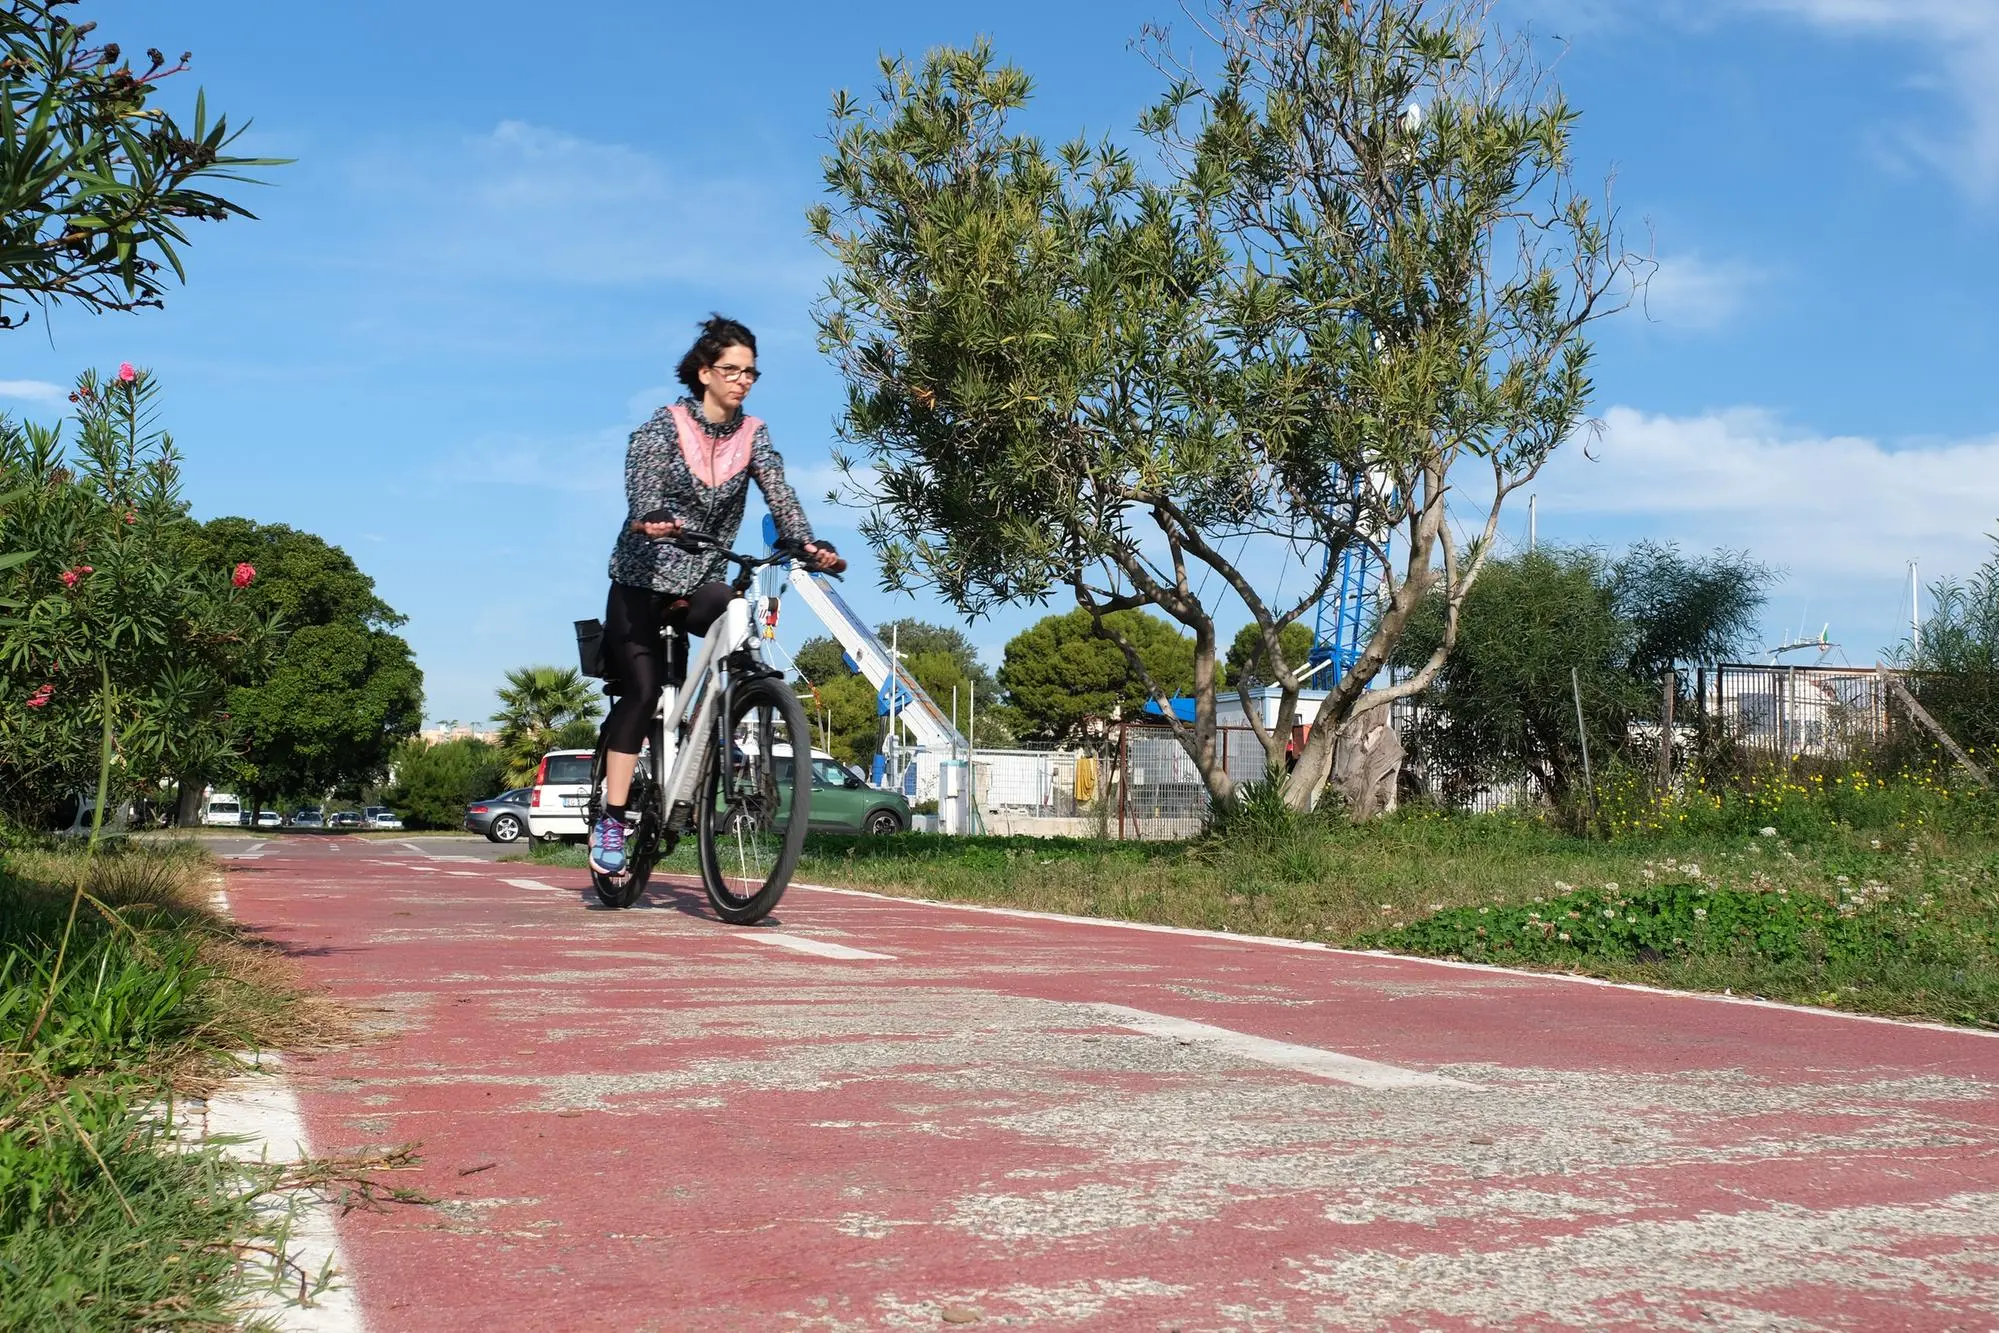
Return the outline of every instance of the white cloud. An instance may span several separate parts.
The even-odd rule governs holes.
[[[1832,32],[1868,37],[1883,36],[1923,46],[1937,63],[1938,85],[1954,107],[1955,130],[1908,126],[1902,138],[1909,152],[1956,180],[1969,194],[1987,200],[1999,194],[1999,3],[1994,0],[1736,0],[1746,9],[1788,15]]]
[[[1707,332],[1717,330],[1731,323],[1766,277],[1760,269],[1740,261],[1710,260],[1698,254],[1662,257],[1655,262],[1640,296],[1640,307],[1647,319],[1680,330]]]
[[[590,285],[671,282],[701,286],[802,288],[816,285],[822,268],[804,237],[803,208],[760,179],[696,179],[673,169],[659,156],[621,144],[600,142],[510,119],[489,132],[413,154],[403,147],[359,160],[355,165],[364,192],[385,202],[377,214],[395,220],[397,257],[405,264],[494,278]]]
[[[45,405],[56,405],[64,402],[69,391],[62,386],[50,382],[35,380],[0,380],[0,398],[19,400]]]
[[[1864,437],[1807,435],[1786,428],[1769,413],[1749,408],[1673,418],[1619,406],[1608,411],[1592,462],[1579,448],[1564,449],[1544,472],[1538,487],[1545,534],[1554,522],[1577,540],[1670,538],[1690,550],[1730,547],[1789,572],[1775,608],[1810,601],[1814,621],[1830,618],[1859,661],[1900,636],[1897,607],[1906,607],[1906,561],[1919,559],[1924,580],[1967,574],[1991,553],[1989,534],[1999,528],[1999,438],[1893,446]]]

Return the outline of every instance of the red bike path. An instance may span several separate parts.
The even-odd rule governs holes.
[[[394,843],[293,839],[233,862],[226,889],[236,917],[285,947],[309,977],[380,1029],[376,1040],[291,1065],[315,1153],[420,1142],[424,1166],[403,1180],[441,1201],[340,1219],[343,1253],[368,1329],[902,1329],[946,1326],[1203,1330],[1564,1328],[1999,1329],[1999,1040],[1981,1034],[1221,936],[935,905],[795,886],[771,926],[742,931],[709,919],[695,888],[658,885],[636,910],[598,910],[580,872],[433,855]]]

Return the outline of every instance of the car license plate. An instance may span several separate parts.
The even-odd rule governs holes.
[[[582,795],[565,795],[561,798],[564,807],[579,808],[585,806],[588,797]]]

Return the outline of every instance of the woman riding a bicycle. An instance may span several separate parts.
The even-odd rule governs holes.
[[[758,378],[755,335],[743,324],[716,314],[701,325],[701,334],[680,362],[676,374],[688,393],[657,412],[630,436],[625,467],[628,516],[611,555],[603,641],[607,674],[621,689],[604,724],[604,807],[590,834],[590,866],[608,876],[624,872],[627,805],[635,768],[668,675],[661,632],[665,626],[704,636],[735,595],[722,576],[726,558],[712,550],[686,551],[666,540],[686,529],[705,532],[731,545],[743,518],[749,481],[755,479],[783,541],[800,543],[813,569],[837,570],[844,566],[833,546],[816,541],[763,422],[742,412],[744,400]]]

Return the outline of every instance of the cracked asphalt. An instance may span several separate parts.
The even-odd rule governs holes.
[[[466,840],[289,838],[225,844],[229,906],[363,1019],[373,1040],[290,1065],[317,1154],[420,1142],[424,1167],[401,1178],[440,1202],[341,1218],[343,1252],[369,1329],[901,1329],[958,1326],[1172,1330],[1587,1328],[1999,1329],[1999,1039],[1973,1033],[1218,936],[917,903],[795,885],[772,926],[744,931],[710,920],[694,887],[662,885],[635,911],[598,911],[579,872],[491,862],[492,848]]]

